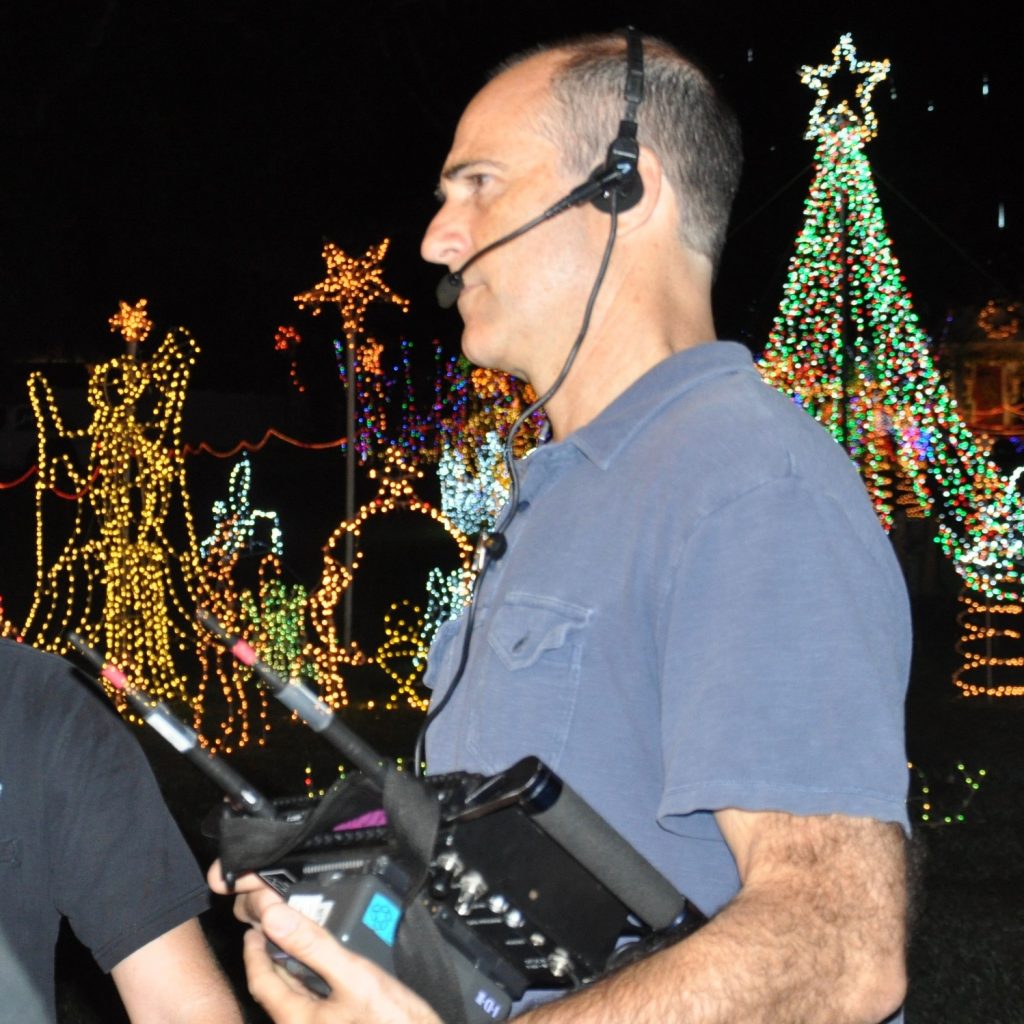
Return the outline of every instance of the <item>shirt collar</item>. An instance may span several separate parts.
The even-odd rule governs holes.
[[[751,353],[744,345],[735,342],[715,341],[683,349],[655,365],[629,387],[595,418],[565,439],[565,444],[573,446],[598,467],[606,470],[615,456],[628,444],[632,437],[666,405],[684,393],[710,379],[727,374],[747,371],[754,372]]]

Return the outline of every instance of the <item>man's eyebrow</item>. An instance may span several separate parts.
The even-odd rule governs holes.
[[[469,170],[481,167],[496,168],[500,169],[504,167],[500,162],[481,158],[462,161],[448,166],[443,169],[440,176],[442,181],[452,181],[466,174]]]
[[[444,203],[446,196],[443,183],[454,181],[466,176],[473,171],[484,169],[492,169],[503,170],[506,165],[500,162],[483,158],[474,158],[449,165],[442,170],[438,184],[435,188],[434,195],[438,202]]]

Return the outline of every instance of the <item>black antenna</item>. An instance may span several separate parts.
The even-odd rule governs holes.
[[[355,733],[345,725],[329,706],[318,697],[308,686],[298,679],[286,680],[260,659],[255,651],[244,639],[230,634],[208,610],[201,608],[197,611],[197,618],[201,625],[220,641],[238,661],[254,670],[260,679],[280,702],[300,717],[311,729],[320,734],[379,788],[383,790],[389,763]]]
[[[272,818],[276,816],[273,804],[222,758],[218,758],[201,746],[198,735],[169,711],[162,703],[148,700],[133,687],[121,669],[94,650],[77,633],[69,631],[66,635],[68,642],[83,656],[99,677],[103,678],[124,695],[128,702],[143,720],[179,752],[183,754],[219,785],[240,810],[255,817]]]

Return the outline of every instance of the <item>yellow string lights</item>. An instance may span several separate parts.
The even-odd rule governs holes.
[[[991,299],[981,310],[977,318],[978,327],[982,330],[989,341],[998,342],[1020,339],[1021,333],[1021,304],[1013,302],[998,302]]]
[[[383,261],[390,245],[389,239],[385,239],[375,246],[371,246],[362,257],[350,257],[334,243],[327,243],[322,252],[326,265],[326,277],[310,290],[293,297],[301,310],[310,307],[313,315],[319,315],[325,304],[337,305],[346,336],[363,333],[366,313],[370,304],[382,301],[398,305],[404,313],[408,311],[409,301],[395,294],[382,278]]]
[[[309,598],[308,608],[315,641],[306,646],[304,653],[314,665],[322,697],[337,710],[350,704],[343,672],[346,666],[378,665],[398,686],[385,703],[391,709],[403,698],[413,707],[421,710],[426,707],[426,698],[415,689],[423,671],[425,652],[422,617],[419,608],[402,603],[392,606],[392,614],[386,621],[386,639],[375,654],[367,656],[353,640],[347,648],[339,640],[335,614],[345,592],[352,584],[363,558],[363,552],[357,548],[350,564],[342,553],[348,536],[357,542],[363,528],[372,517],[389,514],[399,510],[423,515],[442,527],[456,544],[461,565],[468,572],[472,556],[472,545],[467,536],[454,526],[449,519],[415,494],[414,481],[422,478],[423,472],[411,466],[406,453],[395,447],[388,452],[381,468],[369,470],[370,478],[380,480],[376,498],[360,509],[353,519],[341,522],[324,546],[324,563],[319,585]],[[399,674],[396,667],[399,660],[405,666]]]
[[[952,679],[964,697],[1024,697],[1024,684],[1020,682],[1024,665],[1021,645],[1022,635],[1021,618],[1024,608],[1018,601],[984,599],[964,589],[958,599],[962,607],[957,619],[961,632],[955,649],[964,659]]]
[[[86,394],[93,419],[82,429],[65,426],[52,389],[41,372],[30,374],[28,388],[37,426],[39,462],[36,490],[37,575],[34,599],[23,628],[25,639],[36,646],[64,652],[64,632],[73,628],[94,648],[104,651],[159,699],[192,703],[174,655],[194,646],[197,630],[192,620],[200,579],[195,533],[186,493],[180,433],[183,404],[198,345],[183,328],[170,332],[146,362],[135,357],[133,347],[148,334],[144,299],[131,308],[122,302],[120,313],[110,321],[130,345],[127,353],[91,368]],[[73,527],[55,557],[44,527],[48,495],[63,480],[78,496]],[[179,549],[171,540],[171,513],[178,514],[186,542]],[[85,468],[80,463],[82,445],[87,447]]]
[[[108,322],[112,333],[120,333],[127,344],[138,344],[146,340],[153,326],[153,322],[149,320],[145,311],[148,304],[148,299],[141,298],[133,306],[122,300],[119,305],[119,311],[110,318]]]

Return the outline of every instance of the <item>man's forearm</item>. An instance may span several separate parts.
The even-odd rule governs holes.
[[[242,1024],[241,1012],[228,984],[207,943],[197,920],[190,919],[158,937],[136,951],[113,968],[112,975],[132,1024]]]
[[[893,830],[887,851],[857,873],[846,873],[841,866],[809,864],[791,872],[789,884],[748,885],[734,901],[702,929],[679,944],[625,969],[566,999],[537,1008],[521,1018],[525,1024],[757,1024],[796,1022],[803,1024],[876,1024],[894,1011],[902,1000],[904,931],[902,838]]]

